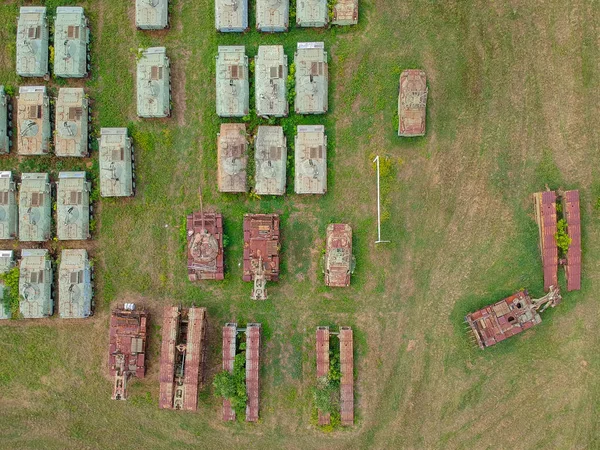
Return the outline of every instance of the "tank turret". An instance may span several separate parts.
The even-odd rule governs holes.
[[[137,113],[139,117],[146,118],[162,118],[170,116],[171,112],[171,105],[170,62],[167,56],[165,47],[154,47],[139,51],[143,52],[137,64]]]
[[[144,30],[160,30],[168,27],[168,0],[136,0],[136,17],[135,15],[136,28]]]
[[[303,125],[297,127],[297,133],[295,137],[295,192],[298,194],[324,194],[327,190],[327,139],[324,126],[320,125]]]
[[[349,224],[329,224],[327,228],[326,237],[325,269],[325,282],[326,286],[335,287],[346,287],[350,285],[350,278],[354,270],[355,262],[352,252],[352,230]]]
[[[327,52],[324,51],[324,42],[312,42],[308,43],[300,42],[297,45],[297,50],[294,57],[295,69],[295,88],[296,92],[295,101],[295,110],[297,114],[322,114],[327,112],[328,108],[328,71]]]
[[[48,173],[23,173],[21,177],[21,182],[19,194],[19,239],[22,241],[33,241],[40,242],[49,240],[51,237],[51,207],[52,203],[50,182]]]
[[[90,69],[90,60],[88,52],[88,46],[90,39],[90,33],[88,25],[88,20],[85,15],[83,7],[58,7],[54,27],[54,64],[53,68],[55,76],[65,78],[82,78],[87,76]]]
[[[85,94],[83,88],[60,88],[55,107],[55,155],[63,157],[86,157],[89,153],[89,140],[88,129],[90,117],[89,112],[89,101]]]
[[[60,172],[57,184],[57,235],[59,240],[85,240],[90,238],[89,222],[90,220],[90,199],[91,183],[86,180],[86,172]]]
[[[46,12],[46,7],[39,7],[21,7],[18,22],[16,44],[16,68],[17,74],[23,77],[43,77],[48,75],[48,60],[49,38],[49,31]]]
[[[18,211],[16,193],[16,186],[13,180],[11,171],[2,171],[0,174],[0,240],[13,239],[17,239],[18,223]]]
[[[90,263],[86,249],[67,249],[62,250],[59,269],[59,312],[60,318],[88,318],[92,313],[92,272]]]
[[[255,192],[260,195],[285,195],[286,186],[287,143],[281,126],[259,126],[255,142],[255,162],[256,166],[255,175],[256,184],[255,188]]]
[[[100,176],[100,192],[102,197],[125,197],[134,195],[135,182],[134,181],[134,151],[131,139],[126,128],[102,128],[100,133],[99,144]]]
[[[187,259],[188,277],[190,281],[194,281],[210,279],[217,280],[223,280],[224,276],[223,245],[223,219],[221,213],[206,213],[199,211],[187,216]]]
[[[21,86],[19,89],[19,95],[17,99],[17,121],[18,151],[19,155],[31,156],[32,155],[42,155],[50,152],[50,140],[52,135],[50,117],[50,105],[45,86]]]
[[[426,123],[426,106],[428,93],[428,89],[426,83],[426,73],[422,70],[411,69],[403,71],[400,76],[400,83],[398,105],[399,126],[398,133],[399,136],[408,137],[421,136],[425,135]]]
[[[283,46],[279,45],[271,45],[267,46],[259,46],[258,54],[255,59],[255,102],[256,112],[258,116],[267,117],[284,117],[288,115],[287,87],[288,67],[287,55],[285,55]]]
[[[28,249],[22,251],[22,257],[20,265],[19,291],[20,301],[20,314],[25,318],[39,318],[48,317],[53,314],[54,304],[52,297],[53,274],[51,261],[47,249]]]

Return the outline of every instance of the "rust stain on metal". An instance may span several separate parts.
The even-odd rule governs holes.
[[[223,251],[223,244],[222,240],[223,232],[223,221],[221,213],[209,213],[195,212],[187,216],[187,233],[188,277],[190,281],[205,280],[209,279],[216,280],[223,280],[224,276]]]
[[[259,415],[259,375],[260,353],[260,343],[261,323],[251,323],[247,325],[246,335],[246,390],[247,394],[246,421],[250,422],[254,422],[258,421]]]
[[[222,344],[223,358],[223,370],[229,371],[231,373],[233,372],[235,355],[236,353],[237,323],[227,323],[223,328],[223,340]],[[222,417],[223,421],[234,421],[236,416],[235,412],[232,408],[229,400],[224,398],[223,400]]]
[[[317,378],[327,377],[330,365],[329,356],[329,327],[325,326],[319,326],[316,330],[316,343],[317,365]],[[330,413],[323,413],[320,409],[318,412],[318,422],[319,426],[330,425]]]
[[[426,107],[428,92],[426,81],[426,74],[423,70],[415,69],[410,69],[402,72],[400,76],[400,82],[398,108],[399,122],[398,135],[406,137],[421,136],[425,135],[426,125]]]
[[[217,143],[218,159],[218,188],[219,192],[247,192],[247,165],[248,159],[247,148],[246,124],[227,123],[221,125]]]
[[[552,191],[534,193],[534,203],[537,223],[539,228],[540,248],[542,257],[544,276],[544,289],[547,293],[551,286],[557,286],[558,282],[557,276],[558,266],[558,250],[555,237],[557,230],[557,218],[556,205],[557,193]]]
[[[565,191],[562,197],[563,213],[565,219],[567,223],[567,231],[571,241],[567,254],[565,269],[567,281],[567,291],[578,290],[581,288],[581,235],[580,212],[579,190]]]
[[[351,327],[341,327],[339,335],[340,345],[340,366],[341,370],[340,397],[340,402],[341,424],[344,426],[352,426],[354,420],[353,371],[353,335]]]
[[[352,250],[352,228],[347,224],[329,224],[326,231],[325,279],[326,286],[335,287],[346,287],[350,285],[350,281],[353,261]]]
[[[267,299],[265,284],[268,281],[278,281],[279,277],[279,254],[280,222],[278,214],[248,214],[244,216],[243,228],[244,232],[243,273],[243,281],[254,281],[253,299]]]

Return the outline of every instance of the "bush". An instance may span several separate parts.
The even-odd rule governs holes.
[[[572,241],[572,240],[568,235],[566,230],[567,224],[565,219],[560,219],[557,223],[557,232],[555,235],[555,239],[558,247],[564,255],[566,254]]]
[[[20,271],[18,267],[15,267],[5,273],[0,275],[0,281],[2,281],[6,287],[4,301],[0,306],[6,309],[8,308],[13,318],[18,317],[19,311],[19,283]]]
[[[214,379],[213,384],[215,390],[214,392],[217,397],[222,397],[228,399],[231,403],[233,409],[238,417],[242,417],[245,413],[247,398],[246,390],[245,351],[242,351],[235,356],[233,374],[227,371],[223,371],[217,374]]]

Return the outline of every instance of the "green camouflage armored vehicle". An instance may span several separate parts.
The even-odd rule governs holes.
[[[16,47],[16,68],[17,74],[23,77],[43,77],[48,75],[48,64],[49,32],[46,11],[46,7],[21,7],[18,21]]]
[[[16,194],[16,187],[12,177],[12,172],[8,171],[2,171],[0,174],[0,240],[13,239],[17,239],[18,216],[18,212]]]
[[[31,241],[40,242],[49,240],[51,236],[51,210],[52,204],[50,180],[48,173],[23,173],[21,179],[19,198],[19,239],[22,241]]]
[[[247,192],[247,173],[248,153],[247,155],[248,142],[246,134],[246,125],[242,123],[228,123],[221,124],[220,131],[217,136],[218,164],[218,188],[219,192],[237,193],[243,193]]]
[[[297,114],[322,114],[328,111],[328,73],[327,52],[324,51],[324,42],[315,42],[307,43],[299,42],[297,45],[297,50],[294,57],[295,69],[295,88],[296,92],[295,103],[295,110]]]
[[[91,315],[92,307],[92,272],[86,249],[69,249],[67,250],[62,250],[59,268],[59,314],[60,318],[86,318]]]
[[[88,51],[88,47],[90,36],[88,21],[85,15],[82,7],[58,7],[54,27],[54,64],[53,68],[55,76],[65,78],[81,78],[86,77],[90,69],[90,59]]]
[[[248,0],[215,0],[215,26],[218,32],[243,32],[248,30]]]
[[[7,296],[7,286],[2,282],[0,282],[0,320],[5,319],[11,319],[11,314],[10,307]],[[15,265],[13,254],[13,250],[0,250],[0,275],[4,274],[11,270]]]
[[[332,24],[337,25],[353,25],[358,24],[359,0],[336,0],[333,9],[333,15]]]
[[[256,26],[259,31],[264,32],[284,32],[288,30],[289,22],[289,0],[256,0]]]
[[[4,86],[0,85],[0,154],[9,154],[12,143],[11,136],[12,138],[12,104],[10,96],[7,95],[5,91]]]
[[[267,117],[284,117],[288,115],[287,87],[288,67],[287,55],[285,55],[283,46],[279,45],[272,45],[268,46],[259,46],[258,54],[255,59],[255,91],[256,89],[255,102],[256,112],[258,116]]]
[[[50,150],[50,141],[52,133],[51,127],[49,98],[47,94],[45,86],[23,86],[19,88],[19,95],[17,99],[17,109],[18,154],[27,156],[48,154]]]
[[[168,28],[168,0],[136,0],[136,15],[135,20],[137,29],[150,30],[158,30]]]
[[[89,153],[89,141],[88,128],[91,117],[89,114],[89,102],[83,88],[60,88],[57,100],[55,106],[55,155],[63,157],[86,157]]]
[[[137,116],[144,118],[161,118],[170,116],[171,112],[170,104],[171,100],[170,69],[169,59],[166,54],[166,47],[153,47],[145,50],[140,50],[142,55],[137,64]]]
[[[243,117],[249,113],[249,91],[248,68],[248,59],[245,54],[245,46],[219,46],[216,61],[216,104],[217,114],[221,117]]]
[[[325,27],[328,22],[328,0],[296,0],[296,22],[299,27]]]
[[[327,139],[324,126],[320,125],[305,125],[297,127],[297,133],[295,137],[295,192],[298,194],[325,194],[327,190]]]
[[[255,141],[255,165],[256,163],[255,177],[256,181],[255,192],[260,195],[284,195],[286,187],[286,174],[287,152],[286,139],[281,126],[259,126]]]
[[[20,265],[19,291],[20,301],[20,312],[23,318],[43,318],[53,315],[54,305],[52,294],[53,274],[51,261],[47,249],[28,249],[22,251],[22,257]]]
[[[134,151],[131,138],[128,135],[127,128],[102,128],[99,139],[100,179],[100,191],[102,197],[125,197],[134,195],[135,182],[134,181]]]
[[[57,184],[57,236],[59,240],[85,240],[90,238],[89,224],[90,218],[90,204],[89,197],[91,189],[91,183],[86,180],[86,172],[60,172]]]

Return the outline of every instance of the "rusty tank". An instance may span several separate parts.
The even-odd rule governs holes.
[[[218,213],[206,213],[199,211],[187,216],[187,259],[188,277],[190,281],[207,280],[223,280],[224,276],[223,228],[223,221],[222,214]]]
[[[400,80],[398,104],[398,113],[399,119],[398,136],[407,137],[425,136],[426,126],[426,107],[428,92],[426,81],[426,74],[423,70],[413,69],[402,71],[400,76]]]
[[[268,298],[266,288],[266,281],[278,281],[280,269],[279,264],[280,260],[279,255],[280,245],[279,241],[280,235],[280,220],[278,214],[246,214],[243,221],[244,239],[243,264],[243,281],[254,281],[254,287],[251,298],[255,300],[263,300]]]
[[[350,279],[355,267],[355,260],[352,251],[352,228],[347,224],[329,224],[326,233],[326,248],[324,268],[326,286],[335,287],[346,287],[350,285]]]

